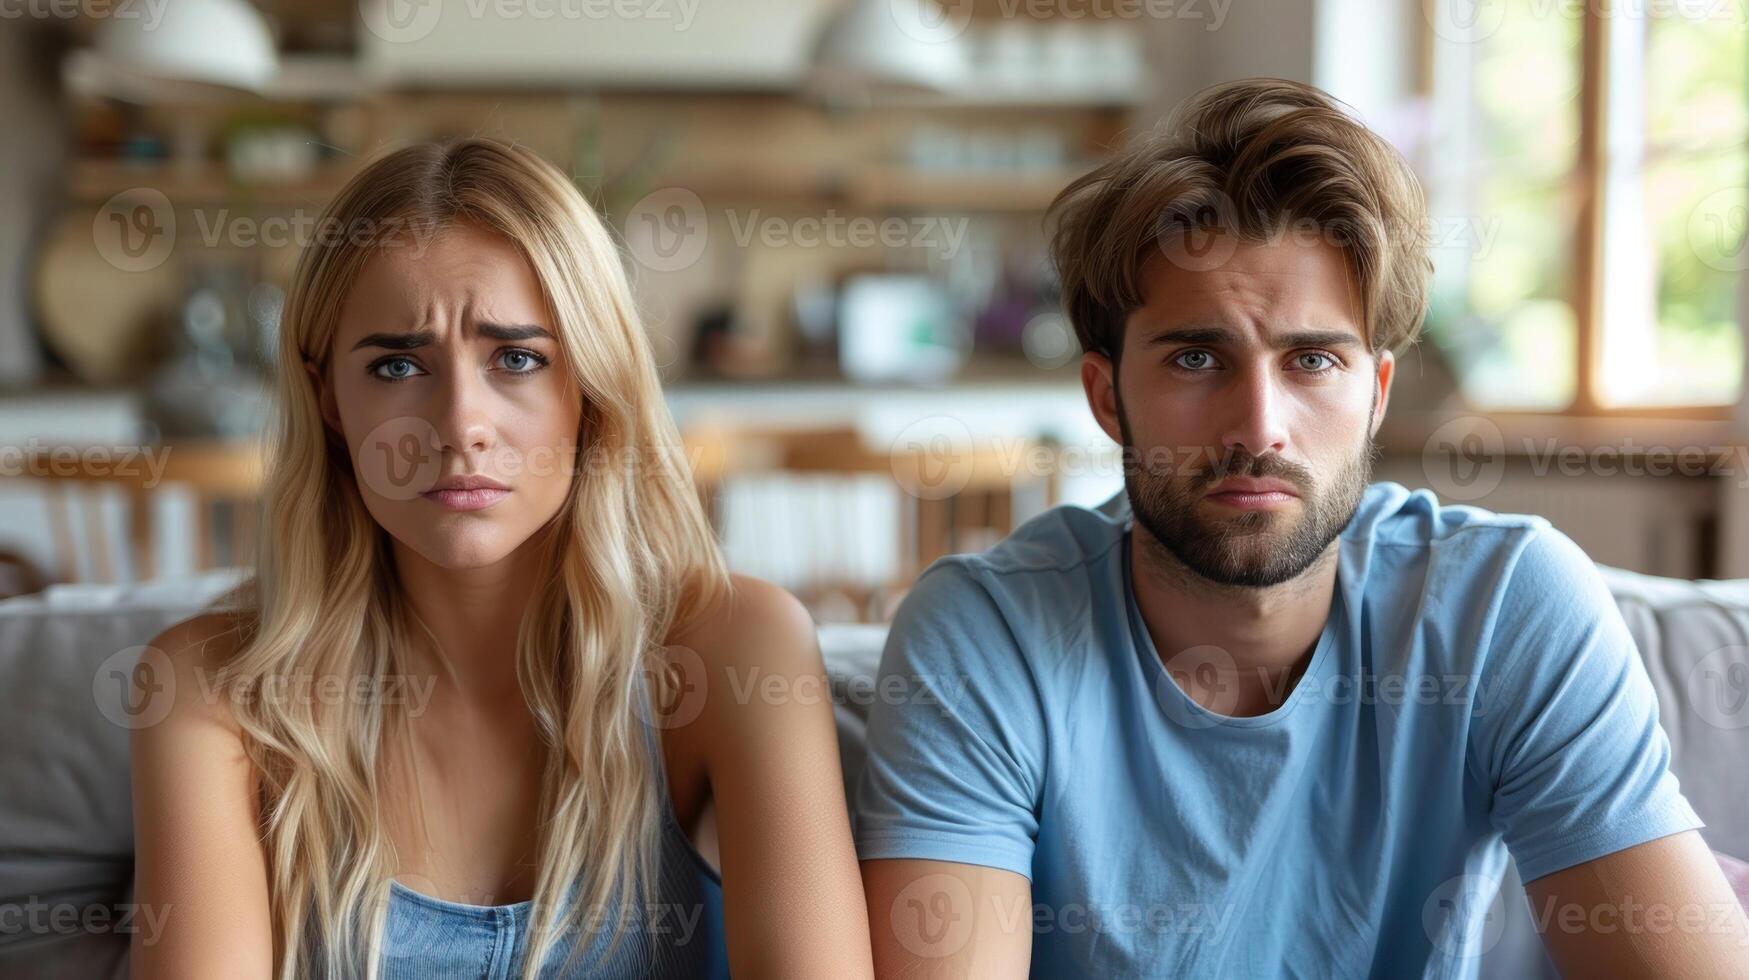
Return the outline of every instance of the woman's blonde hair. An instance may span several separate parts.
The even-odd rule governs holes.
[[[407,712],[389,697],[323,699],[246,696],[335,678],[379,693],[410,673],[406,653],[417,626],[399,585],[387,537],[366,509],[344,441],[324,424],[305,359],[325,367],[344,298],[373,253],[465,223],[498,233],[518,246],[536,275],[583,403],[578,462],[568,498],[537,544],[545,577],[519,625],[514,652],[517,674],[544,747],[532,937],[522,975],[532,978],[567,927],[592,936],[593,910],[617,910],[612,943],[617,948],[629,913],[656,879],[662,786],[644,739],[652,710],[643,679],[660,673],[661,644],[670,630],[726,597],[730,581],[690,478],[613,237],[567,176],[529,150],[487,138],[401,148],[364,167],[331,201],[298,261],[281,326],[276,415],[269,442],[257,576],[234,600],[251,612],[245,643],[223,671],[250,757],[261,777],[260,807],[275,932],[277,973],[283,977],[377,975],[395,858],[382,810],[384,735],[404,729]]]
[[[1218,229],[1245,241],[1260,242],[1299,226],[1342,248],[1359,289],[1359,307],[1371,350],[1401,352],[1415,341],[1427,307],[1430,264],[1425,196],[1406,160],[1387,142],[1350,116],[1338,101],[1312,86],[1283,79],[1249,78],[1205,88],[1180,106],[1161,128],[1065,188],[1050,205],[1051,251],[1061,281],[1064,306],[1084,350],[1119,359],[1126,318],[1143,303],[1141,271],[1149,259],[1160,254],[1196,269],[1219,263],[1219,253],[1196,254],[1196,237]]]

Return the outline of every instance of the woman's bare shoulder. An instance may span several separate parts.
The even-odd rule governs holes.
[[[171,702],[162,713],[167,721],[217,721],[234,730],[235,720],[220,684],[222,670],[231,663],[246,644],[252,620],[246,613],[234,611],[210,611],[198,614],[168,627],[150,640],[142,654],[142,663],[153,659],[155,668],[169,666],[169,682],[135,692],[138,696],[167,697]]]
[[[250,756],[228,693],[217,685],[217,674],[244,642],[237,616],[210,612],[177,623],[153,637],[133,675],[133,700],[146,706],[131,725],[131,789],[133,798],[135,898],[142,906],[176,910],[155,942],[136,937],[132,953],[135,976],[269,976],[272,928],[265,847],[261,837],[260,775]]]
[[[706,663],[728,668],[775,670],[790,673],[814,673],[821,665],[814,623],[806,607],[793,595],[776,584],[745,575],[733,575],[729,596],[670,636],[669,645],[695,649]]]
[[[151,645],[172,656],[229,658],[239,651],[245,641],[250,617],[245,613],[233,610],[215,610],[200,613],[175,623],[160,633],[151,641]]]

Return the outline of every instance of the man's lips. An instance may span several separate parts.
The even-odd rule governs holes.
[[[1275,479],[1259,479],[1235,478],[1222,481],[1206,495],[1208,500],[1225,506],[1245,510],[1259,510],[1281,508],[1299,499],[1298,495],[1291,484]]]

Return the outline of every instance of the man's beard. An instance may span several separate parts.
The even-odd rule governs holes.
[[[1318,485],[1308,469],[1271,454],[1258,458],[1239,448],[1203,472],[1180,466],[1177,457],[1168,457],[1169,473],[1159,473],[1145,455],[1136,453],[1121,399],[1116,403],[1125,451],[1125,486],[1134,517],[1156,541],[1194,574],[1219,585],[1262,588],[1293,580],[1315,563],[1351,520],[1370,480],[1376,448],[1371,435],[1373,413],[1377,405],[1376,391],[1359,451],[1349,458],[1326,485]],[[1278,478],[1291,484],[1300,498],[1297,517],[1292,506],[1279,510],[1234,511],[1215,518],[1201,510],[1203,496],[1215,485],[1231,477]]]

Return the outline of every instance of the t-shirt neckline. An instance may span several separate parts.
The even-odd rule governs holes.
[[[1207,708],[1188,695],[1171,675],[1159,656],[1136,601],[1131,573],[1131,553],[1134,525],[1132,517],[1123,527],[1120,548],[1112,549],[1121,564],[1120,577],[1127,620],[1142,679],[1147,685],[1168,721],[1192,728],[1261,728],[1274,726],[1290,716],[1309,694],[1308,683],[1321,683],[1326,666],[1331,660],[1343,603],[1342,563],[1339,556],[1337,579],[1333,591],[1331,608],[1307,667],[1286,694],[1282,703],[1264,714],[1252,716],[1225,715]]]

